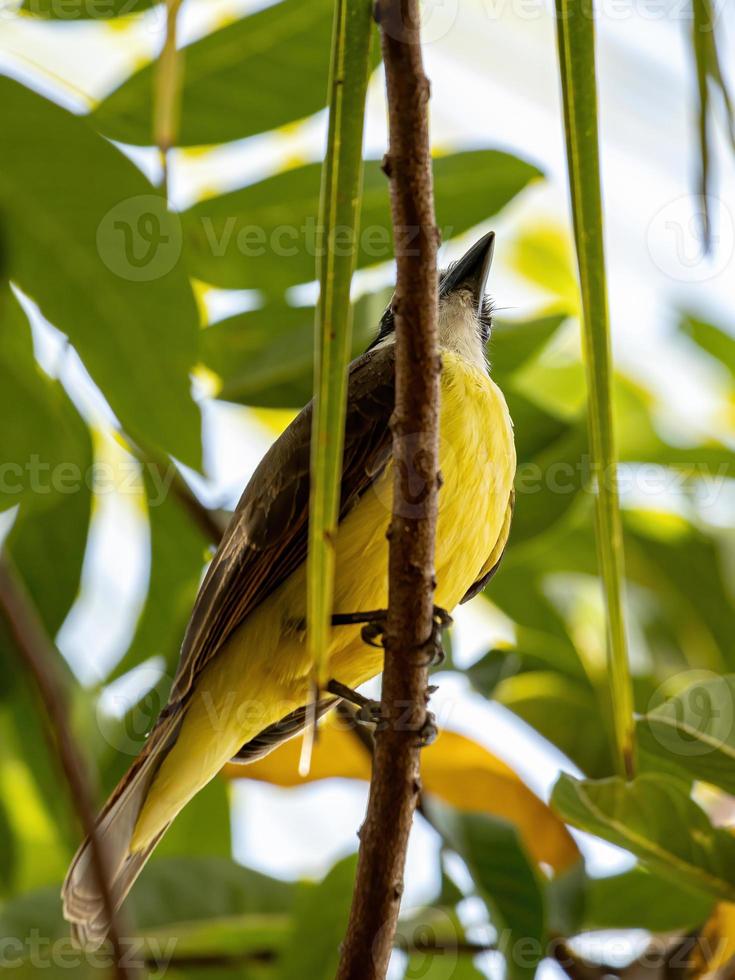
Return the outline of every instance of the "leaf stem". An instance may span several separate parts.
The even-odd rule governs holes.
[[[319,223],[321,238],[317,268],[320,291],[315,318],[315,340],[314,417],[311,442],[311,482],[307,571],[307,646],[314,669],[315,690],[326,684],[335,570],[335,541],[339,514],[347,384],[347,369],[351,348],[352,312],[349,293],[357,256],[363,164],[362,155],[365,98],[370,69],[370,47],[372,28],[370,0],[336,0],[329,91],[329,126],[326,156],[323,164]],[[313,725],[308,725],[307,736],[313,735]]]
[[[617,765],[620,775],[631,779],[635,766],[633,695],[628,660],[623,598],[624,568],[623,540],[617,479],[617,458],[612,411],[612,376],[608,302],[605,268],[597,118],[594,25],[594,8],[585,0],[556,0],[557,30],[569,176],[575,242],[581,289],[584,354],[588,389],[588,423],[593,472],[597,482],[596,511],[596,537],[607,612],[608,659],[612,704],[612,717]]]

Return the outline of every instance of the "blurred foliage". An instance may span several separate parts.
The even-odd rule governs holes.
[[[510,976],[531,976],[551,936],[634,928],[660,933],[695,931],[725,940],[693,973],[716,969],[732,956],[735,857],[732,824],[735,664],[732,516],[735,356],[732,325],[713,323],[696,310],[675,311],[672,337],[711,379],[717,414],[704,436],[678,426],[676,409],[638,379],[618,372],[612,382],[621,475],[631,653],[642,773],[628,784],[615,779],[593,517],[577,286],[568,234],[556,226],[541,223],[513,230],[501,249],[515,273],[544,294],[537,310],[523,319],[497,318],[487,354],[514,416],[519,462],[515,521],[504,563],[478,604],[505,623],[504,636],[465,671],[468,694],[491,715],[499,706],[569,761],[549,806],[485,746],[447,730],[423,756],[424,814],[438,833],[444,859],[460,857],[467,875],[436,868],[443,887],[424,908],[406,911],[397,939],[407,977],[462,980],[486,975],[466,909],[479,899],[505,953],[520,939],[533,944],[522,964],[508,956]],[[111,140],[150,145],[152,66],[143,66],[82,118],[10,78],[0,78],[4,128],[0,148],[0,384],[3,539],[53,639],[77,612],[92,515],[100,509],[95,430],[114,431],[137,478],[136,519],[148,529],[149,570],[123,654],[98,683],[84,686],[60,656],[72,724],[103,799],[130,763],[166,696],[189,611],[213,542],[195,512],[203,507],[188,486],[206,486],[184,467],[203,468],[198,406],[191,394],[191,373],[208,381],[196,395],[206,411],[225,400],[248,412],[301,407],[312,392],[314,307],[292,305],[291,288],[314,280],[320,163],[299,161],[256,182],[194,202],[180,217],[169,212],[163,196]],[[181,815],[151,860],[125,907],[153,972],[171,958],[167,977],[331,977],[350,899],[355,856],[337,863],[320,884],[278,881],[232,861],[230,781],[254,778],[299,793],[296,742],[247,768],[228,767]],[[69,799],[48,748],[44,722],[9,633],[0,627],[0,936],[10,938],[18,978],[34,974],[32,936],[78,958],[47,976],[105,976],[71,950],[60,914],[58,886],[79,836]],[[324,109],[331,3],[284,1],[217,29],[186,47],[180,146],[219,143],[273,130]],[[542,176],[535,166],[501,150],[474,146],[436,157],[436,209],[446,241],[499,213]],[[387,186],[378,161],[366,161],[359,267],[378,267],[393,257]],[[369,778],[369,752],[353,733],[331,720],[323,726],[308,781]],[[129,0],[24,0],[23,12],[60,21],[134,14],[151,4]],[[634,867],[607,878],[588,876],[569,825],[628,850]],[[201,327],[191,280],[205,297],[209,287],[258,290],[253,309]],[[78,382],[40,356],[51,325],[64,335],[64,361],[77,356],[106,406],[102,416],[79,397]],[[391,293],[373,287],[355,299],[353,353],[365,349]],[[726,94],[712,37],[703,39],[709,87]]]

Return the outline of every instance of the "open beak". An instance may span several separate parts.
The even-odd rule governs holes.
[[[450,270],[443,279],[440,289],[440,297],[444,297],[455,290],[461,288],[471,292],[473,297],[476,309],[480,309],[493,256],[495,237],[495,232],[489,232],[473,245],[465,254]]]

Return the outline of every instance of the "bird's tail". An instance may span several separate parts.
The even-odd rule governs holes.
[[[97,836],[102,846],[109,877],[109,883],[114,910],[119,908],[168,826],[164,826],[145,849],[131,853],[130,845],[138,817],[154,777],[175,739],[176,728],[164,722],[151,733],[143,750],[112,794],[97,819]],[[73,937],[83,948],[96,949],[103,943],[109,928],[109,922],[88,837],[81,845],[71,864],[62,887],[63,916],[70,922]]]

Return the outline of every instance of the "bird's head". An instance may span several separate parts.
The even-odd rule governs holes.
[[[438,311],[440,348],[453,350],[477,366],[486,367],[485,351],[492,324],[492,303],[485,293],[485,287],[493,256],[495,236],[494,232],[489,232],[475,243],[459,260],[440,272]],[[393,341],[395,325],[392,302],[386,309],[381,319],[378,334],[370,347]]]

